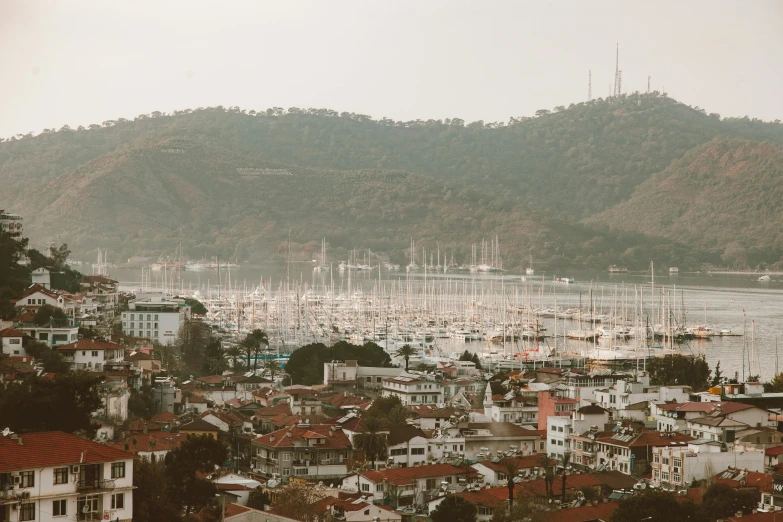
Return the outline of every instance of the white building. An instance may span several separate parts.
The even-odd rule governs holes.
[[[775,426],[774,422],[770,424],[768,411],[755,406],[738,402],[730,402],[712,401],[708,402],[691,402],[679,403],[651,404],[651,415],[655,418],[658,431],[677,431],[692,430],[700,431],[700,428],[688,428],[689,422],[698,419],[725,416],[732,420],[740,422],[749,426],[758,427]]]
[[[41,432],[18,435],[0,436],[0,521],[16,521],[55,522],[61,520],[110,520],[131,521],[133,517],[133,455],[112,447],[60,432]]]
[[[35,285],[40,285],[47,289],[51,289],[51,275],[49,270],[43,267],[40,267],[32,271],[31,276],[32,283]]]
[[[429,404],[438,404],[443,403],[443,391],[439,382],[428,380],[422,377],[399,376],[383,379],[383,397],[398,397],[404,405]]]
[[[122,311],[122,324],[123,332],[132,337],[146,338],[152,341],[162,344],[170,344],[176,339],[181,328],[190,317],[190,307],[179,301],[166,301],[162,295],[156,295],[138,299],[129,303],[129,311]]]
[[[676,385],[672,386],[649,386],[647,378],[636,381],[630,380],[619,380],[612,386],[608,388],[595,390],[594,394],[596,403],[605,409],[622,410],[629,406],[643,401],[674,402],[682,403],[689,401],[691,390],[689,386]]]
[[[25,356],[26,354],[23,344],[25,334],[22,332],[13,328],[7,328],[0,330],[0,345],[1,351],[0,353],[11,356]]]
[[[33,323],[17,323],[15,328],[32,338],[50,347],[58,347],[78,340],[78,326],[68,320],[64,320],[57,322],[52,322],[48,325],[40,326]]]
[[[428,440],[420,428],[409,425],[395,426],[389,428],[389,433],[387,437],[388,449],[388,464],[397,466],[408,467],[426,463],[428,455]]]
[[[528,389],[524,391],[517,389],[511,390],[502,397],[496,398],[492,396],[490,384],[487,383],[483,399],[484,414],[495,422],[509,422],[520,425],[525,425],[536,426],[538,423],[538,391]]]
[[[570,436],[588,431],[592,425],[602,428],[609,422],[609,412],[597,405],[589,405],[572,412],[572,416],[547,416],[547,454],[552,458],[559,460],[563,457],[566,450],[572,451]]]
[[[106,366],[120,365],[124,363],[125,348],[118,344],[108,341],[89,339],[81,339],[57,348],[65,361],[71,364],[73,370],[79,370],[94,371],[98,372],[105,371]]]
[[[722,451],[722,443],[700,439],[689,443],[685,446],[665,447],[657,447],[653,449],[652,478],[655,482],[671,484],[680,487],[686,487],[696,480],[702,480],[730,467],[743,468],[749,471],[764,472],[764,450]]]
[[[31,284],[22,294],[16,303],[14,308],[21,309],[36,310],[42,306],[49,305],[55,308],[62,308],[62,304],[59,300],[59,294],[47,288],[40,284]]]

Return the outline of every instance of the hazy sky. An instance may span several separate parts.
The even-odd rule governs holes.
[[[531,115],[537,110],[587,99],[588,70],[592,70],[594,97],[606,97],[614,75],[615,45],[619,41],[624,91],[645,90],[649,73],[654,87],[686,103],[725,115],[783,119],[783,0],[626,2],[370,0],[276,1],[59,0],[0,0],[0,136],[92,123],[151,112],[219,105],[258,109],[270,107],[323,107],[403,120],[456,117],[468,120],[507,121],[510,116]]]

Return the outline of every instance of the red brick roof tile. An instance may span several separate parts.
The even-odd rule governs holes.
[[[114,447],[83,439],[71,434],[60,432],[39,432],[20,435],[22,444],[10,436],[6,437],[0,436],[0,472],[6,472],[36,468],[82,464],[88,464],[133,459],[133,454],[118,449]]]

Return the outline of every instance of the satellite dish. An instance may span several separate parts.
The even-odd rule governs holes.
[[[4,437],[6,437],[11,433],[9,428],[7,427],[3,429],[2,433]]]
[[[85,514],[90,512],[90,507],[86,502],[83,506],[82,510],[82,514],[83,512]]]

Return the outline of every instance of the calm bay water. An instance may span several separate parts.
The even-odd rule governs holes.
[[[745,375],[760,374],[763,381],[774,377],[777,363],[777,338],[783,343],[783,276],[774,276],[771,282],[757,282],[757,276],[683,274],[676,276],[655,276],[656,302],[660,303],[661,288],[679,319],[684,318],[685,325],[704,324],[742,334],[745,324],[746,337],[716,337],[708,341],[693,340],[682,346],[683,353],[704,354],[711,369],[720,361],[724,376],[742,375],[743,357],[745,352]],[[605,313],[611,312],[612,303],[628,303],[629,317],[633,315],[634,294],[641,289],[646,313],[650,312],[650,275],[616,274],[583,272],[563,274],[576,280],[574,284],[553,283],[551,275],[522,277],[518,275],[478,275],[463,273],[427,274],[427,282],[451,281],[456,284],[466,281],[468,285],[499,291],[502,286],[507,295],[525,296],[525,303],[532,301],[533,306],[552,307],[556,297],[559,308],[575,307],[581,302],[587,308],[592,293],[594,306]],[[233,288],[253,288],[262,282],[275,288],[281,281],[288,280],[321,288],[334,286],[336,290],[348,291],[360,288],[369,290],[378,284],[378,271],[348,274],[337,272],[314,273],[310,265],[246,267],[220,272],[224,289],[229,279]],[[218,285],[218,272],[184,272],[177,273],[174,287],[191,293],[197,289],[206,295],[208,285],[214,288]],[[123,290],[136,290],[141,287],[142,269],[115,268],[110,271],[112,277],[119,280]],[[379,277],[387,284],[391,281],[422,283],[425,276],[423,272],[413,273],[382,271]],[[164,277],[163,272],[144,272],[147,285],[162,286]],[[558,328],[561,335],[564,328],[579,328],[575,321],[558,321]],[[465,347],[476,350],[485,349],[477,343],[469,343]],[[554,327],[552,319],[544,321],[551,335]],[[164,275],[168,281],[171,276],[170,272]],[[651,317],[650,325],[657,321]]]

